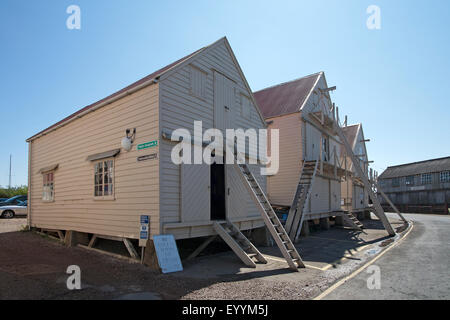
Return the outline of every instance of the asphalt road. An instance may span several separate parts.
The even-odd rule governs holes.
[[[407,237],[397,246],[387,252],[372,264],[375,268],[369,265],[361,272],[338,287],[322,299],[335,300],[392,300],[415,299],[450,299],[450,216],[446,216],[415,214],[405,214],[406,218],[414,222],[414,227]],[[379,268],[381,288],[373,288],[376,266]]]

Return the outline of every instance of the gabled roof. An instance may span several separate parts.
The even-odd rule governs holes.
[[[315,87],[319,79],[323,72],[319,72],[299,79],[284,83],[258,91],[254,93],[255,98],[262,113],[265,119],[279,116],[299,112]]]
[[[31,141],[72,121],[83,116],[84,115],[101,107],[110,103],[124,95],[132,93],[132,92],[152,83],[161,77],[171,72],[172,70],[196,57],[200,54],[213,47],[219,43],[224,42],[238,71],[243,79],[244,83],[250,94],[252,92],[230,46],[225,36],[217,41],[190,54],[156,71],[107,97],[83,108],[67,117],[28,139],[27,142]],[[265,125],[264,118],[257,107],[257,111],[261,119],[261,122]],[[257,105],[252,95],[251,99]]]
[[[362,124],[354,124],[356,125],[345,126],[347,127],[342,127],[342,129],[347,140],[352,147],[353,148],[355,147],[356,143],[356,139],[358,135],[359,129],[361,125]]]
[[[166,72],[204,50],[207,47],[204,47],[158,70],[122,89],[102,99],[79,110],[60,121],[45,129],[28,139],[27,138],[27,143],[28,142],[58,127],[71,121],[102,104],[110,100],[144,84],[158,78]]]
[[[388,167],[379,177],[379,179],[384,179],[402,177],[420,174],[426,173],[430,173],[446,171],[450,171],[450,157],[446,157],[444,158],[440,158],[406,164]]]

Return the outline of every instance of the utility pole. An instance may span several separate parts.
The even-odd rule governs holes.
[[[10,159],[9,174],[9,189],[11,189],[11,184],[12,180],[11,182],[12,170],[12,154],[10,154]]]

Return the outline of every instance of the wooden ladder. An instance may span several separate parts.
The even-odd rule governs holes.
[[[350,212],[348,211],[344,211],[344,212],[342,215],[342,216],[347,223],[353,228],[361,231],[364,227],[362,223]]]
[[[285,228],[288,233],[291,240],[295,241],[301,230],[305,215],[304,210],[312,192],[313,183],[318,169],[319,161],[315,160],[313,161],[304,161],[299,181],[295,195],[291,206],[289,212]]]
[[[389,198],[382,190],[378,185],[377,182],[374,181],[373,183],[373,187],[377,189],[376,190],[388,203],[401,219],[406,223],[407,221],[407,219],[402,215],[398,209],[392,202]]]
[[[266,264],[268,262],[264,257],[258,250],[240,231],[235,225],[228,221],[223,222],[214,222],[213,226],[215,230],[218,234],[229,246],[235,253],[247,266],[252,268],[256,268],[255,260],[260,263]]]
[[[273,209],[259,184],[250,170],[247,164],[240,164],[242,161],[235,161],[234,165],[240,176],[244,184],[258,208],[267,227],[285,259],[291,270],[298,271],[298,268],[306,268],[297,250],[293,244]],[[237,160],[238,154],[235,154],[235,160]]]
[[[349,143],[343,131],[337,120],[332,121],[334,131],[339,137],[345,148],[347,154],[350,156],[358,177],[361,179],[364,184],[365,189],[368,191],[370,199],[372,200],[375,214],[381,221],[388,234],[394,237],[396,234],[393,228],[385,214],[383,209],[377,197],[374,192],[366,174],[363,171],[360,165],[360,160],[356,158],[352,148]]]

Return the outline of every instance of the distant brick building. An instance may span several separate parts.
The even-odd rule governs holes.
[[[450,157],[441,158],[389,167],[378,177],[378,182],[379,186],[388,196],[395,205],[403,212],[439,213],[450,214],[449,210],[450,196]],[[379,197],[382,205],[385,209],[390,210],[389,206],[383,198]]]

